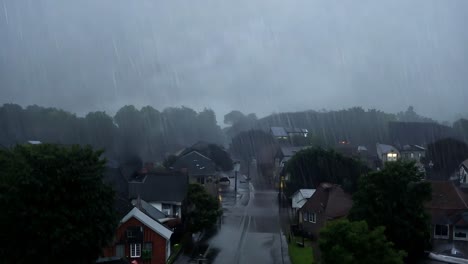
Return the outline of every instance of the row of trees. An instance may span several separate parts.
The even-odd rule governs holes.
[[[92,145],[93,147],[106,149],[106,155],[113,158],[123,160],[132,155],[140,156],[145,160],[162,160],[167,154],[194,143],[199,140],[208,140],[213,143],[224,144],[224,136],[222,130],[217,124],[214,111],[208,109],[198,112],[186,107],[174,108],[169,108],[159,111],[150,106],[143,107],[139,110],[133,106],[129,105],[123,107],[112,117],[104,112],[92,112],[83,117],[78,117],[73,114],[59,109],[34,106],[29,106],[23,109],[20,105],[6,104],[0,107],[0,144],[7,146],[25,142],[29,140],[37,140],[48,143]]]

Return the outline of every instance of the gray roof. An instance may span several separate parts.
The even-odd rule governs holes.
[[[141,201],[136,200],[132,202],[133,206],[138,206],[138,202],[139,202],[141,206],[140,210],[155,220],[157,220],[162,219],[168,217],[165,214],[150,204],[145,201],[141,199],[139,200]]]
[[[402,151],[425,151],[426,149],[424,147],[417,145],[404,145],[401,150]]]
[[[188,180],[187,176],[179,173],[171,172],[164,173],[147,173],[140,181],[134,180],[129,182],[129,199],[136,199],[139,195],[141,199],[150,202],[162,201],[171,202],[182,202],[186,195],[188,188]]]
[[[177,161],[173,164],[173,168],[177,170],[187,169],[188,174],[191,176],[210,176],[216,174],[216,166],[214,162],[209,158],[205,156],[197,151],[192,151],[184,155],[176,160]]]
[[[377,153],[380,159],[384,154],[395,152],[394,153],[400,154],[399,153],[399,151],[394,147],[390,145],[383,144],[377,143],[376,145]]]
[[[291,157],[295,155],[298,152],[305,149],[309,148],[309,146],[301,146],[299,147],[282,147],[281,146],[280,151],[283,157]]]
[[[278,137],[287,137],[288,135],[284,127],[271,127],[271,132],[273,136]]]
[[[289,134],[295,134],[293,133],[300,134],[308,133],[308,130],[303,128],[298,128],[280,127],[271,127],[270,129],[273,136],[278,137],[288,137]]]

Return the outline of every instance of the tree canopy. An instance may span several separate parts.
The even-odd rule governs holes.
[[[196,233],[210,228],[215,225],[218,219],[222,214],[219,202],[216,198],[208,193],[204,188],[204,187],[198,184],[191,184],[190,183],[186,200],[184,217],[188,228],[192,233]]]
[[[354,203],[350,213],[350,220],[364,220],[368,223],[370,228],[385,227],[385,234],[388,239],[395,244],[396,248],[407,252],[409,258],[416,258],[421,255],[429,243],[429,220],[428,216],[425,212],[424,203],[431,199],[431,187],[429,183],[422,180],[422,175],[413,163],[399,162],[387,162],[383,170],[370,173],[361,177],[358,190],[353,196]]]
[[[100,159],[101,152],[94,151],[89,147],[82,148],[78,146],[64,147],[53,145],[43,144],[34,145],[17,146],[11,149],[0,150],[0,207],[3,211],[0,215],[0,222],[2,226],[0,233],[0,259],[6,263],[90,263],[98,257],[102,249],[111,241],[117,226],[118,221],[114,208],[114,191],[102,182],[102,176],[104,169],[104,161]]]
[[[347,220],[338,220],[328,223],[320,232],[319,245],[322,259],[325,264],[352,264],[356,263],[369,264],[379,263],[386,264],[403,264],[403,258],[406,254],[402,251],[398,251],[393,248],[393,244],[386,239],[383,226],[378,227],[373,230],[369,230],[367,223],[365,221],[351,222]]]
[[[140,156],[146,161],[154,161],[163,160],[168,154],[195,143],[200,140],[206,140],[218,144],[224,144],[224,135],[221,129],[217,124],[214,110],[208,109],[198,112],[186,107],[178,107],[166,108],[162,112],[150,106],[145,106],[139,110],[135,106],[127,105],[118,110],[114,117],[110,116],[104,112],[92,112],[83,117],[79,117],[74,114],[59,109],[34,106],[23,107],[13,104],[4,104],[0,109],[0,144],[7,146],[24,143],[29,140],[37,140],[48,143],[91,145],[96,148],[105,149],[105,156],[120,161],[124,161],[132,156]]]
[[[327,150],[320,148],[308,148],[298,152],[286,163],[286,170],[291,176],[286,188],[288,193],[292,193],[301,188],[314,188],[323,182],[328,182],[342,185],[343,189],[348,192],[352,193],[356,191],[359,177],[367,172],[368,168],[358,160],[344,156],[332,150]]]

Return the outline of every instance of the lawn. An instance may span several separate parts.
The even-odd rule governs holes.
[[[288,249],[292,264],[312,264],[313,262],[313,256],[312,249],[307,242],[305,247],[301,247],[294,242],[294,240],[290,243],[289,244]]]

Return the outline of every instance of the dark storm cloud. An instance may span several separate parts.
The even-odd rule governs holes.
[[[421,113],[441,119],[449,119],[460,113],[466,113],[465,101],[468,96],[468,54],[466,46],[468,42],[468,2],[464,0],[440,1],[436,0],[392,1],[345,1],[331,0],[309,1],[259,0],[221,1],[209,0],[189,1],[173,0],[169,1],[89,0],[78,1],[52,0],[0,0],[0,103],[9,102],[55,106],[82,114],[91,110],[105,110],[113,112],[125,104],[145,105],[150,104],[159,109],[173,105],[184,105],[197,108],[210,107],[222,114],[232,109],[268,114],[274,111],[289,111],[309,109],[334,109],[358,105],[396,112],[412,104]]]

